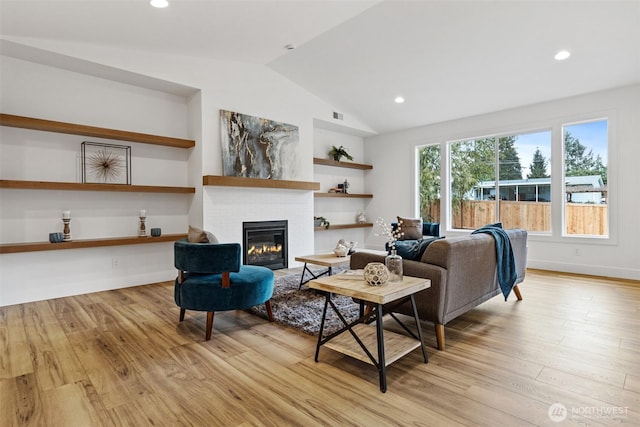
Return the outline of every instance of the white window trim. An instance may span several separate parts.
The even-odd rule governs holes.
[[[550,233],[544,232],[529,232],[529,239],[549,242],[613,246],[618,244],[618,186],[617,171],[618,167],[617,156],[617,116],[615,110],[605,110],[596,112],[572,115],[546,120],[541,120],[522,126],[516,125],[488,131],[479,132],[475,134],[470,132],[452,137],[440,142],[441,150],[441,229],[451,235],[463,235],[470,234],[472,230],[453,229],[451,225],[451,207],[450,192],[451,180],[450,167],[451,163],[450,154],[451,144],[465,140],[488,138],[546,131],[551,131],[552,135],[550,164],[552,180],[551,187],[552,200],[551,211],[551,219],[552,229]],[[569,124],[594,121],[606,119],[608,123],[608,157],[607,161],[608,183],[608,236],[582,236],[564,235],[564,160],[563,127]],[[419,211],[419,197],[418,192],[419,180],[416,180],[416,193],[415,212]],[[438,143],[432,142],[416,146],[416,154],[421,147]],[[420,161],[416,161],[416,177]],[[561,200],[561,203],[554,203],[553,200]],[[553,177],[563,177],[558,179]]]

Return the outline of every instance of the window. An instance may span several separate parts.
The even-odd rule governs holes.
[[[558,152],[560,160],[552,165],[552,130],[506,134],[447,142],[447,155],[442,163],[440,145],[423,146],[418,149],[419,163],[419,191],[420,213],[424,219],[442,223],[440,213],[447,211],[446,225],[449,229],[474,230],[490,223],[501,222],[504,228],[522,228],[536,234],[552,234],[552,207],[558,224],[563,224],[553,234],[565,237],[610,238],[610,202],[608,187],[609,119],[603,119],[567,123],[558,128],[558,140],[553,141],[554,153]],[[442,175],[448,178],[445,205],[446,209],[441,209],[441,163],[446,169]],[[556,177],[554,181],[552,169]]]
[[[564,235],[571,236],[608,237],[609,233],[608,220],[608,169],[607,165],[608,153],[608,120],[601,120],[563,125],[564,177],[563,187],[565,196],[564,209]]]
[[[538,232],[551,232],[551,171],[550,167],[551,131],[538,132],[456,141],[449,144],[450,172],[450,223],[453,229],[476,229],[490,223],[502,222],[504,228],[521,228]]]
[[[420,214],[424,221],[433,222],[440,222],[440,172],[441,158],[439,145],[432,145],[430,146],[420,147],[418,151],[419,163],[419,202],[420,206],[419,210]]]

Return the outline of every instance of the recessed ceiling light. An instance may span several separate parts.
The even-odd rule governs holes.
[[[170,3],[166,0],[150,0],[150,4],[154,7],[159,8],[164,8],[168,6],[169,4]]]
[[[394,99],[394,101],[399,104],[406,102],[405,101],[405,99],[401,96],[399,96]]]
[[[555,56],[554,55],[554,59],[558,60],[558,61],[567,59],[571,55],[569,51],[565,50],[560,50],[562,51],[557,52]]]

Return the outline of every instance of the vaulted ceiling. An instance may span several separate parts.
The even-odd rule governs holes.
[[[172,0],[166,9],[152,9],[146,0],[124,0],[116,1],[0,0],[0,32],[3,37],[14,39],[49,39],[253,63],[266,65],[336,107],[337,111],[354,115],[378,132],[382,133],[616,87],[640,83],[640,0],[566,1],[443,1],[413,0],[358,1],[298,0],[214,1]],[[564,61],[553,60],[554,53],[562,49],[570,50],[571,57]],[[404,104],[393,103],[396,96],[404,96]]]

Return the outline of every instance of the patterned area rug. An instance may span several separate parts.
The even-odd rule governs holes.
[[[271,302],[274,320],[279,323],[302,331],[308,334],[317,336],[319,331],[325,297],[314,290],[308,289],[307,284],[303,285],[302,289],[298,290],[300,279],[300,274],[293,274],[275,279],[274,291]],[[349,297],[334,295],[332,299],[347,321],[355,320],[358,316],[358,305]],[[325,335],[338,329],[344,325],[329,306],[325,327]],[[265,305],[261,304],[248,311],[267,319]],[[342,270],[334,268],[334,274]]]

